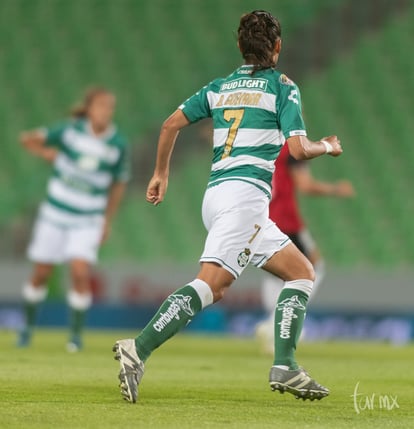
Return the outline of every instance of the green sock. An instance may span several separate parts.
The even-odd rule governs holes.
[[[40,303],[34,303],[26,301],[24,304],[24,308],[25,322],[26,324],[24,330],[28,331],[32,330],[36,322],[37,315]]]
[[[286,365],[292,370],[297,369],[298,365],[295,359],[295,353],[296,347],[303,325],[306,313],[306,307],[309,295],[301,290],[285,287],[280,294],[278,300],[275,312],[275,350],[274,365]]]
[[[33,286],[31,282],[28,282],[23,285],[22,296],[23,294],[23,310],[25,321],[25,325],[23,331],[30,333],[33,329],[35,325],[40,304],[44,301],[47,295],[47,289],[43,286]]]
[[[202,304],[199,295],[192,286],[186,285],[176,291],[167,298],[160,307],[157,312],[135,340],[138,355],[142,361],[146,361],[152,352],[187,325],[202,308]]]
[[[72,308],[70,308],[70,333],[71,337],[80,337],[84,327],[85,323],[86,315],[87,311],[85,310],[80,310]]]

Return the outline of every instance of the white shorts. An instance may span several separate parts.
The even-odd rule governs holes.
[[[268,214],[269,201],[264,192],[251,184],[235,180],[225,182],[207,189],[204,197],[202,209],[203,221],[208,233],[203,252],[199,262],[216,262],[237,278],[249,263],[261,267],[277,252],[291,242],[288,236],[281,232],[277,226],[269,219]]]
[[[103,218],[96,222],[74,225],[61,225],[53,223],[39,216],[34,227],[32,239],[27,252],[29,259],[34,262],[52,264],[57,264],[76,259],[83,260],[92,263],[96,262],[101,239],[102,238],[104,221]]]

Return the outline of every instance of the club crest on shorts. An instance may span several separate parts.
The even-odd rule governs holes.
[[[249,257],[251,253],[250,249],[246,248],[245,247],[244,251],[239,254],[237,258],[238,265],[241,267],[245,267],[249,262]]]

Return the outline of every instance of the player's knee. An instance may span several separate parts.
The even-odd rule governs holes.
[[[297,269],[296,276],[294,277],[305,279],[313,281],[311,282],[315,281],[315,271],[313,265],[306,258],[298,271]]]
[[[215,303],[221,300],[224,296],[226,291],[227,291],[231,284],[231,282],[227,282],[229,283],[223,283],[219,285],[216,285],[210,286],[213,294],[213,302]]]
[[[211,291],[213,292],[213,302],[215,303],[219,301],[224,297],[226,288],[222,288],[220,289]]]
[[[312,281],[315,281],[315,272],[314,268],[310,262],[308,262],[305,267],[305,273],[306,273],[304,278],[308,279]]]
[[[197,276],[201,280],[202,280],[208,284],[212,292],[213,296],[213,303],[220,301],[223,297],[226,291],[231,285],[234,280],[234,276],[226,270],[220,266],[214,263],[206,263],[206,262],[202,264],[201,269]]]

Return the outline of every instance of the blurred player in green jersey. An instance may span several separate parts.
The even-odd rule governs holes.
[[[114,346],[115,356],[120,362],[121,393],[126,400],[135,402],[138,395],[138,385],[143,375],[145,362],[153,351],[188,324],[198,312],[221,299],[228,288],[242,273],[248,264],[252,264],[282,278],[286,282],[277,302],[275,321],[275,355],[269,376],[270,387],[274,390],[287,391],[299,398],[320,399],[329,394],[329,390],[315,381],[296,362],[295,351],[305,315],[307,302],[313,286],[314,272],[312,265],[290,240],[268,217],[268,211],[274,162],[286,140],[293,157],[300,159],[308,159],[327,154],[338,157],[343,151],[336,135],[318,141],[312,141],[307,138],[301,111],[300,90],[288,77],[275,69],[282,48],[280,23],[270,13],[257,10],[242,16],[238,30],[238,45],[245,63],[225,78],[215,79],[184,102],[164,123],[161,129],[154,173],[148,185],[146,198],[149,203],[157,205],[163,201],[167,190],[171,154],[180,129],[203,118],[212,117],[214,131],[211,173],[203,201],[202,215],[208,234],[200,260],[201,266],[196,278],[174,292],[166,299],[152,319],[136,338],[117,341]]]
[[[99,246],[108,236],[112,220],[122,199],[129,176],[129,164],[126,150],[127,146],[126,142],[112,122],[116,101],[114,94],[104,88],[94,88],[86,93],[83,103],[72,111],[73,119],[56,126],[21,133],[21,142],[30,153],[53,163],[53,171],[48,183],[46,199],[41,204],[28,251],[28,258],[34,263],[33,272],[23,288],[23,295],[25,306],[25,325],[19,336],[18,345],[24,347],[30,344],[38,306],[47,296],[47,281],[51,276],[54,265],[68,262],[70,269],[72,287],[68,294],[68,303],[71,311],[70,334],[67,346],[69,351],[78,351],[82,346],[81,334],[87,309],[92,305],[92,297],[90,286],[90,267],[96,262]]]

